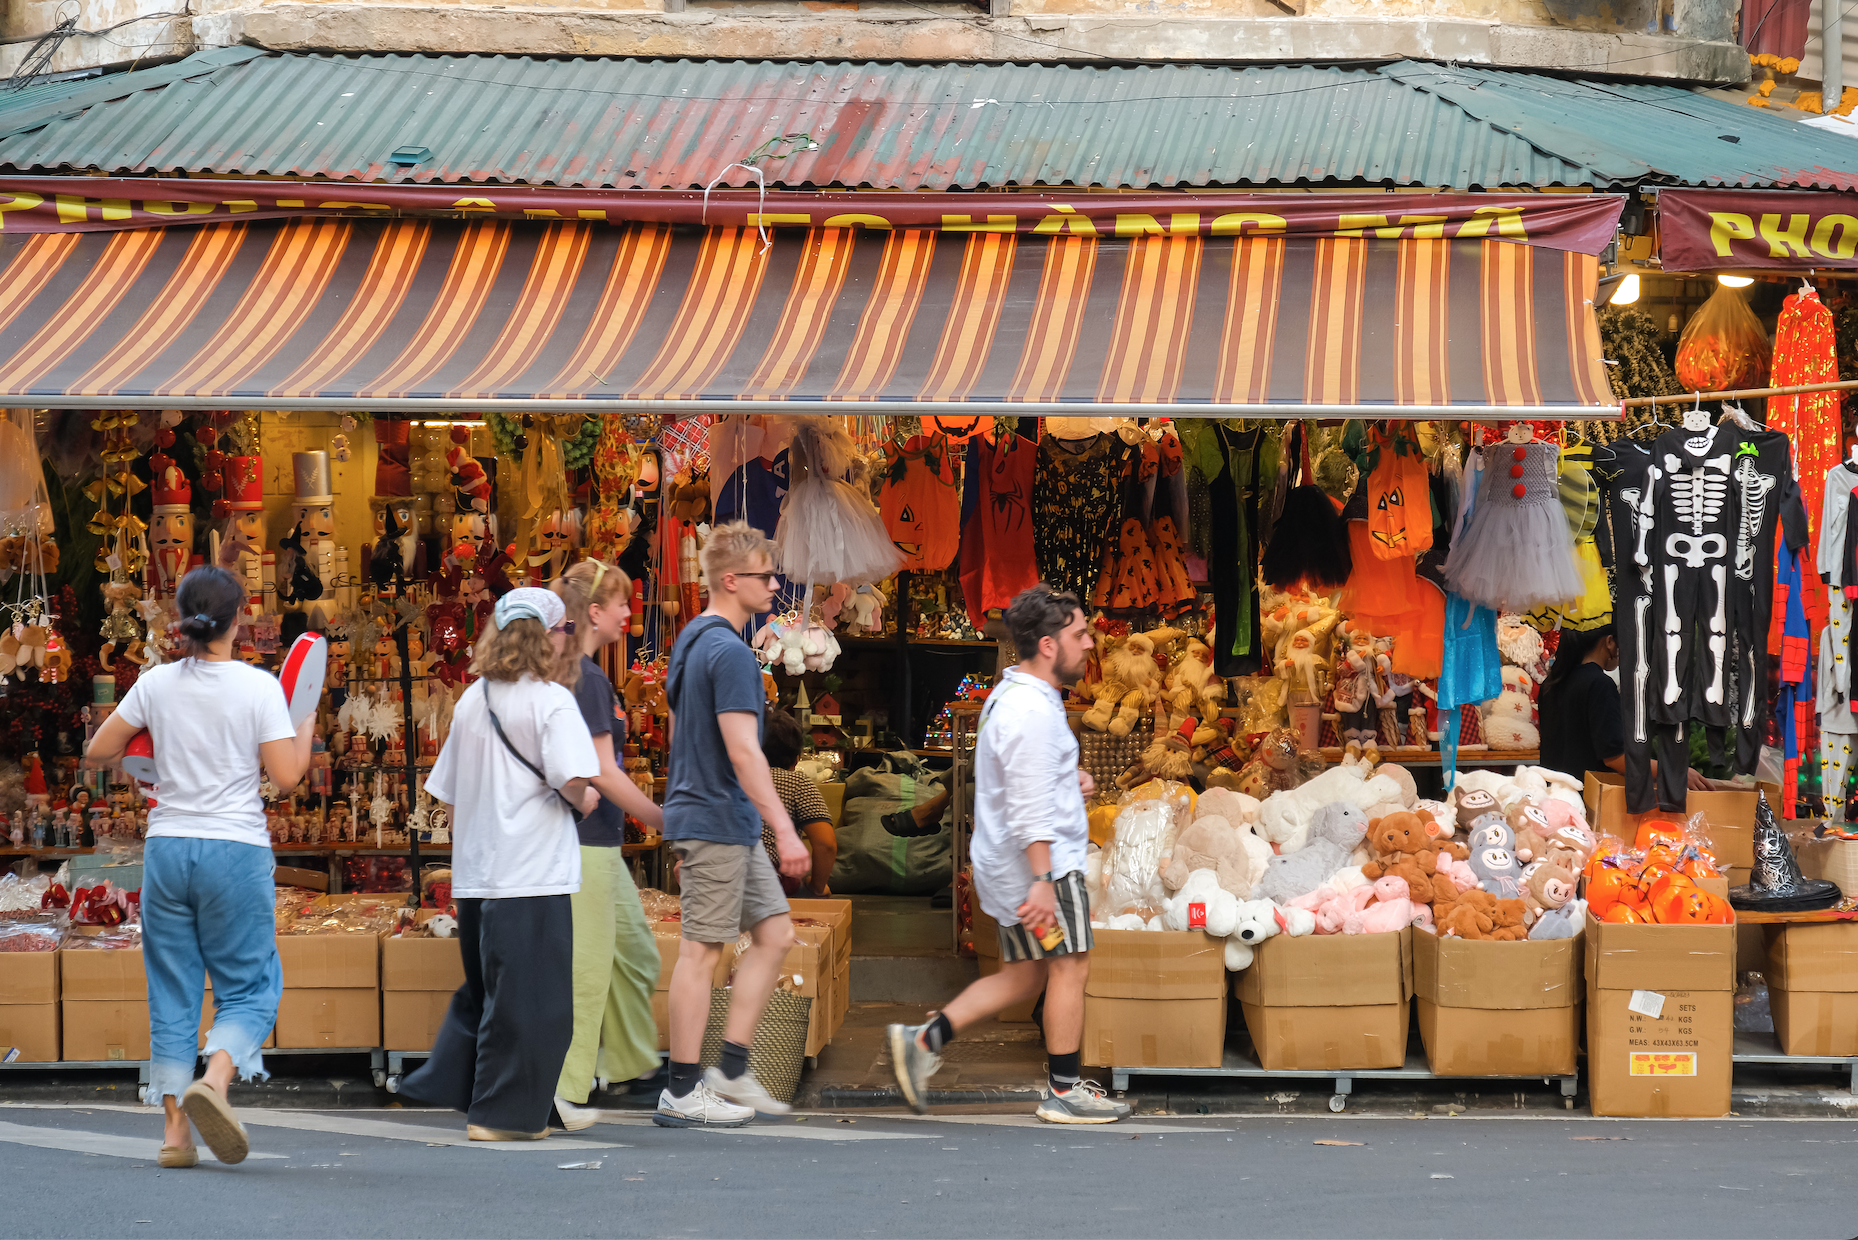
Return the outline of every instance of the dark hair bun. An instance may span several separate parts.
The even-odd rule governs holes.
[[[178,627],[184,635],[197,641],[210,640],[219,626],[215,624],[213,618],[205,614],[197,614],[180,620]]]

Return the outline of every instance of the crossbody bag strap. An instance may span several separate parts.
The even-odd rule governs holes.
[[[550,788],[561,802],[567,807],[577,823],[584,817],[577,807],[562,794],[559,789],[553,789],[542,770],[523,755],[508,738],[492,705],[487,678],[479,680],[483,687],[487,711],[494,730],[504,746],[515,759],[534,774],[545,786]]]

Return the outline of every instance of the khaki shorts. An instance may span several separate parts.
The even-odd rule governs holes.
[[[759,843],[740,845],[685,838],[669,844],[680,863],[682,938],[702,943],[729,943],[765,919],[790,913],[778,874]]]

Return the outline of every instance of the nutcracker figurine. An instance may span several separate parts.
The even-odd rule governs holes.
[[[317,600],[302,600],[308,607],[319,600],[331,620],[340,615],[337,592],[335,528],[330,460],[327,451],[316,450],[292,453],[294,496],[293,517],[301,543],[301,554],[322,584],[322,592]]]
[[[265,552],[267,522],[263,509],[263,464],[261,456],[227,456],[223,469],[224,491],[231,516],[225,537],[238,539],[240,545],[235,573],[245,579],[248,595],[247,616],[256,617],[265,614],[267,587],[273,585],[265,579],[265,560],[270,554],[274,571],[274,553]],[[213,549],[216,562],[220,557],[221,536],[216,535]]]
[[[150,599],[172,598],[180,580],[187,570],[192,555],[195,533],[195,518],[190,506],[192,494],[191,484],[176,466],[170,465],[158,477],[152,491],[153,507],[149,533],[150,551],[147,594]]]

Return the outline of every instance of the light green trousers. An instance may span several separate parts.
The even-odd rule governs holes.
[[[605,1053],[605,1076],[612,1081],[630,1080],[654,1072],[661,1063],[651,999],[658,979],[660,956],[620,847],[581,847],[582,886],[571,898],[574,939],[573,963],[574,1035],[559,1077],[556,1095],[578,1105],[589,1098],[602,1046]]]

